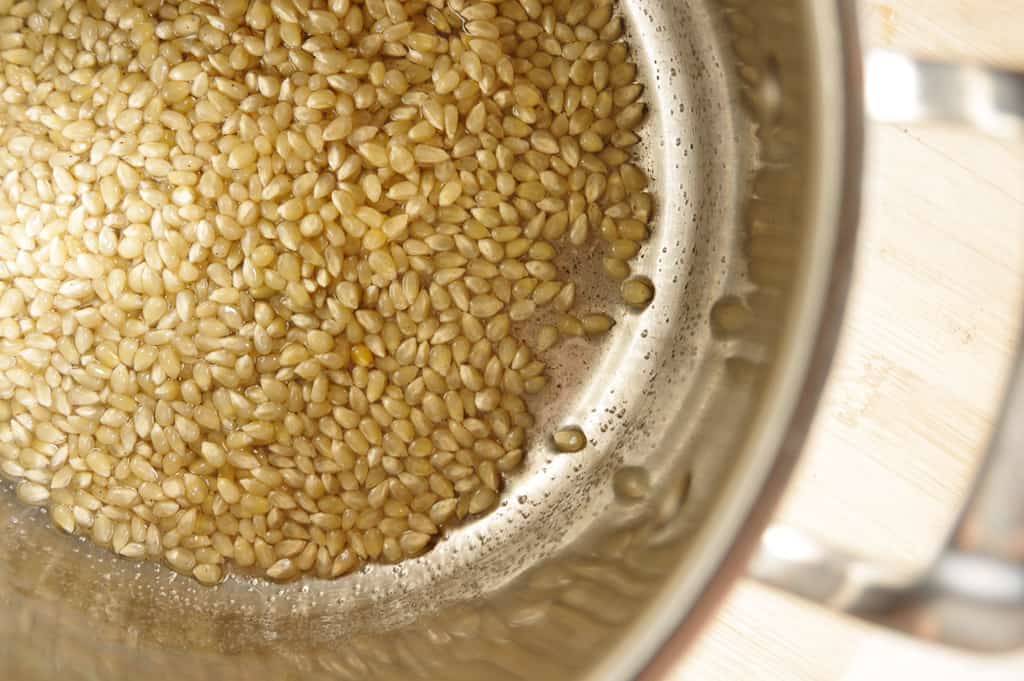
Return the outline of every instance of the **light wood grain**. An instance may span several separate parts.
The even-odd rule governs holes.
[[[923,566],[939,547],[963,499],[990,432],[1024,303],[1024,145],[998,143],[954,130],[871,127],[865,213],[853,296],[836,365],[803,461],[778,518],[828,539],[837,545],[870,558],[906,566]],[[726,602],[718,618],[679,669],[675,679],[726,680],[873,681],[880,678],[979,679],[1021,678],[1024,660],[981,661],[904,639],[745,581]],[[863,4],[866,44],[906,50],[928,56],[979,60],[1024,68],[1023,9],[1017,0],[903,0]]]
[[[1015,0],[862,0],[860,10],[866,45],[894,47],[926,56],[968,58],[1011,68],[1020,68],[1024,63],[1024,43],[1021,39],[1021,5]]]
[[[910,563],[924,562],[935,549],[952,520],[989,431],[1010,356],[1022,303],[1020,287],[1021,232],[1024,222],[1019,178],[1024,178],[1024,155],[1013,156],[1006,147],[957,132],[873,127],[864,222],[850,313],[834,374],[793,491],[780,511],[783,520],[879,558]],[[982,173],[995,162],[1007,172],[1003,178],[986,178]]]

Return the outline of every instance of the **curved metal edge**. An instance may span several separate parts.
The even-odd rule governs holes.
[[[746,520],[692,610],[679,613],[679,625],[644,668],[634,677],[636,681],[663,681],[669,677],[691,645],[706,628],[736,581],[747,574],[749,562],[761,542],[762,535],[785,490],[802,451],[830,372],[842,325],[854,264],[857,229],[860,217],[864,138],[863,69],[855,4],[840,0],[834,0],[840,48],[837,60],[838,74],[818,74],[825,87],[829,76],[838,75],[835,92],[820,95],[819,99],[835,93],[842,102],[842,121],[838,128],[840,161],[838,223],[832,256],[829,288],[823,300],[817,335],[811,353],[799,398],[773,464],[767,473],[761,493],[746,512]]]

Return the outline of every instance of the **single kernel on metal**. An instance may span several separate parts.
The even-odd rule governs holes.
[[[583,333],[588,336],[600,335],[606,332],[614,326],[615,322],[610,316],[602,313],[593,313],[582,316],[581,321]]]
[[[646,307],[650,302],[654,295],[654,287],[647,281],[640,278],[631,278],[622,283],[620,290],[624,301],[631,306],[638,308]]]
[[[586,446],[587,442],[584,432],[578,427],[572,426],[560,428],[553,433],[552,438],[556,448],[562,452],[572,453],[581,451]]]

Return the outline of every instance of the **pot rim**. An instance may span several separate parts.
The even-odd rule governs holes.
[[[707,523],[701,536],[720,535],[706,543],[714,548],[700,565],[686,564],[673,576],[655,611],[639,623],[636,645],[623,647],[630,651],[606,669],[607,677],[648,681],[667,681],[692,643],[708,625],[736,581],[747,573],[747,564],[779,502],[802,451],[831,368],[842,325],[853,268],[862,190],[864,124],[862,53],[855,4],[845,0],[833,0],[829,3],[806,2],[807,11],[812,13],[815,99],[814,133],[819,139],[819,184],[810,224],[831,226],[818,231],[808,283],[799,294],[807,312],[792,326],[775,383],[782,408],[762,426],[759,442],[751,445],[750,470],[737,483],[735,495],[747,503],[733,503],[727,512]]]

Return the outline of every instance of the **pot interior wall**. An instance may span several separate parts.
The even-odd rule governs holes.
[[[763,399],[787,328],[795,317],[792,293],[803,273],[813,151],[808,123],[813,89],[807,85],[808,27],[801,5],[759,0],[624,0],[638,59],[644,65],[651,109],[646,156],[659,200],[655,231],[636,268],[655,282],[655,303],[641,313],[628,311],[601,345],[571,342],[558,349],[553,387],[538,405],[540,420],[523,469],[510,479],[499,510],[453,532],[428,554],[397,566],[374,566],[334,582],[309,579],[283,585],[234,576],[218,589],[206,589],[159,566],[121,561],[85,542],[59,534],[7,493],[0,495],[0,652],[8,679],[277,679],[441,680],[571,679],[597,668],[667,589],[674,574],[714,559],[699,532],[705,518],[735,501],[724,494],[730,475],[742,475],[751,425],[774,406]],[[576,455],[556,454],[544,434],[561,422],[580,424],[590,439],[590,447]],[[595,305],[611,297],[607,283],[580,267]]]

